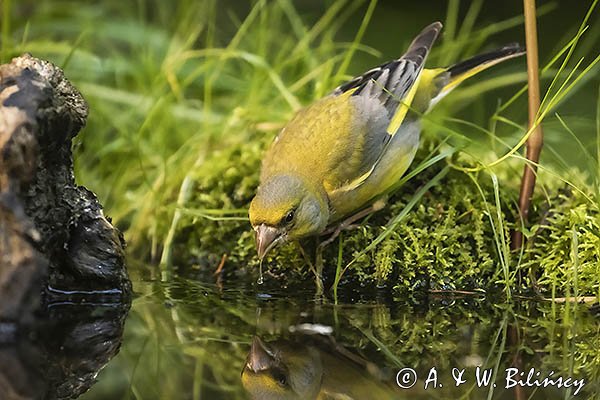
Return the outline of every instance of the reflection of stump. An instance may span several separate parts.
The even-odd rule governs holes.
[[[4,347],[0,341],[0,399],[7,400],[42,399],[48,400],[77,398],[95,383],[98,373],[119,350],[122,338],[124,325],[129,305],[113,305],[105,307],[92,307],[85,305],[64,304],[52,307],[47,311],[45,321],[39,326],[34,335],[23,335],[14,343]]]
[[[129,283],[124,266],[123,241],[120,234],[103,215],[101,207],[94,194],[74,183],[71,140],[84,125],[87,115],[87,106],[81,95],[66,79],[60,69],[49,63],[27,55],[14,59],[12,63],[0,66],[0,320],[16,320],[28,316],[38,303],[43,281],[54,288],[75,290],[120,289],[123,294],[128,294]]]

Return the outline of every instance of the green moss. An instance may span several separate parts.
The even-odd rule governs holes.
[[[453,170],[419,200],[417,205],[386,239],[368,253],[360,254],[385,228],[387,223],[404,209],[416,191],[440,171],[444,162],[440,162],[419,174],[394,193],[388,200],[386,208],[363,221],[358,229],[346,232],[324,251],[326,287],[332,285],[338,258],[338,246],[342,246],[342,267],[351,264],[342,277],[341,284],[359,284],[370,287],[388,287],[401,294],[417,289],[446,290],[490,290],[510,287],[513,291],[531,286],[525,271],[520,282],[513,279],[517,270],[526,271],[534,266],[541,289],[549,293],[554,289],[557,296],[569,294],[591,295],[598,293],[599,237],[598,214],[581,192],[557,190],[549,202],[539,198],[535,199],[531,221],[543,221],[522,257],[515,253],[508,262],[510,273],[507,279],[503,272],[498,250],[501,243],[508,245],[515,212],[513,202],[500,204],[502,223],[498,220],[492,179],[485,173],[470,177],[464,172]],[[194,210],[242,210],[237,220],[211,220],[199,217],[187,217],[181,222],[176,241],[176,265],[194,264],[208,274],[216,268],[223,255],[227,254],[229,275],[256,277],[258,272],[253,236],[245,212],[256,188],[261,156],[268,142],[263,135],[214,154],[196,172],[195,189],[187,208]],[[290,244],[277,249],[266,261],[265,268],[277,279],[286,284],[297,284],[312,280],[308,265],[295,245]],[[518,193],[515,185],[501,186],[499,199],[515,199]],[[432,144],[424,143],[413,165],[418,165],[432,149]],[[314,254],[314,240],[302,243],[309,255]]]
[[[599,291],[600,261],[600,215],[596,206],[590,204],[588,200],[579,192],[568,189],[562,189],[557,192],[549,202],[549,208],[539,216],[543,224],[535,226],[535,231],[529,242],[526,261],[522,265],[522,269],[533,268],[538,272],[538,284],[547,291],[567,296],[582,295],[597,295]]]

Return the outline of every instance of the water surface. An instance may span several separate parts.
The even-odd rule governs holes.
[[[176,277],[171,283],[139,279],[134,282],[135,297],[126,322],[121,351],[98,376],[98,383],[81,399],[248,399],[251,391],[261,398],[392,398],[552,399],[589,398],[598,394],[600,365],[600,319],[587,305],[563,304],[516,299],[509,303],[501,296],[420,293],[411,298],[395,298],[388,293],[376,292],[360,296],[358,291],[343,290],[338,305],[330,299],[315,298],[311,289],[280,289],[272,278],[263,285],[230,286]],[[570,388],[559,387],[560,381]]]

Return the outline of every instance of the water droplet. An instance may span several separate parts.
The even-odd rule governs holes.
[[[262,268],[262,260],[260,260],[259,267],[259,277],[257,281],[257,284],[262,285],[264,282]]]

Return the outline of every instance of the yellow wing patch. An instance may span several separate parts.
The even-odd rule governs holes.
[[[400,127],[406,116],[411,106],[413,100],[417,91],[422,74],[423,70],[421,69],[411,88],[407,94],[404,99],[400,100],[399,104],[396,111],[389,124],[386,130],[389,135],[393,137]]]
[[[398,130],[405,118],[410,108],[418,89],[423,70],[422,68],[410,89],[404,98],[400,102],[395,113],[386,130],[389,135],[388,144]],[[353,191],[360,187],[372,174],[375,169],[378,165],[386,151],[387,145],[381,153],[370,169],[359,177],[338,188],[329,188],[328,193],[343,192]]]

